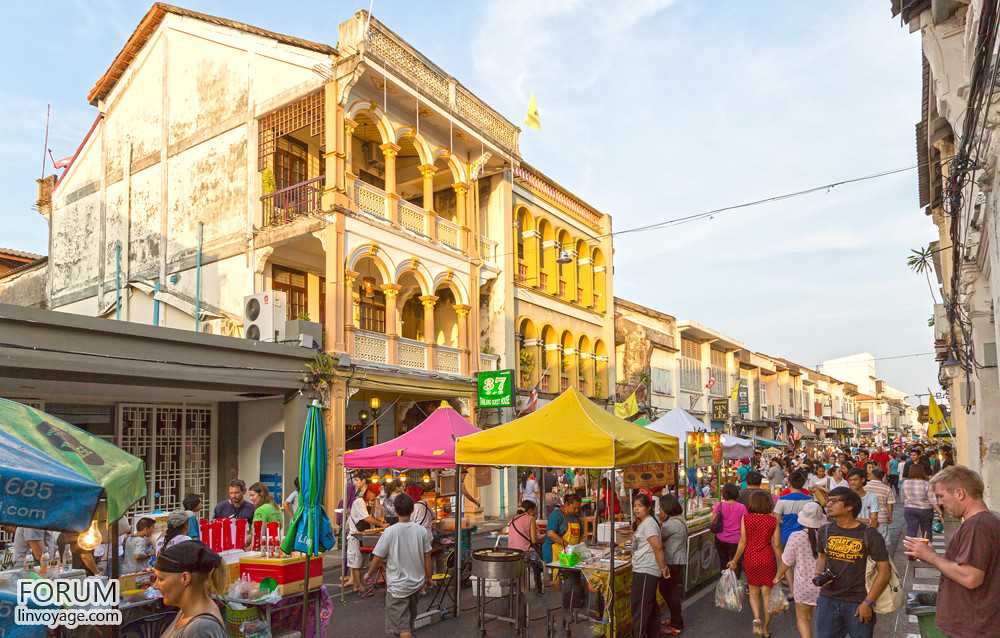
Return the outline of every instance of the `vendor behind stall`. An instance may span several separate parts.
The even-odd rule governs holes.
[[[362,575],[362,570],[364,566],[364,556],[361,551],[360,540],[354,535],[361,531],[365,531],[382,523],[371,514],[371,506],[377,496],[378,488],[377,484],[369,484],[366,488],[356,482],[358,494],[351,506],[348,518],[347,563],[351,573],[345,584],[351,584],[355,592],[370,597],[374,592],[373,588],[364,586]],[[363,483],[364,479],[354,479]]]
[[[268,489],[263,483],[257,482],[252,485],[249,490],[249,499],[255,508],[252,521],[272,522],[282,523],[283,519],[281,512],[276,505],[275,505]]]
[[[58,533],[32,528],[18,527],[14,533],[13,544],[13,567],[19,569],[23,567],[27,558],[32,558],[35,564],[41,566],[43,572],[47,566],[42,561],[43,555],[48,554],[50,558],[54,558],[57,552],[56,541]]]
[[[213,518],[217,519],[222,518],[242,518],[248,521],[252,521],[254,510],[254,506],[244,498],[246,491],[246,485],[244,481],[240,479],[235,479],[229,482],[228,491],[228,499],[220,502],[215,507],[213,513]]]
[[[125,543],[122,574],[130,574],[146,570],[149,566],[149,559],[156,555],[151,538],[155,527],[155,520],[144,516],[136,524],[135,532],[128,537]]]
[[[582,540],[582,525],[578,515],[581,501],[579,497],[574,494],[569,494],[566,498],[562,506],[551,513],[547,522],[546,534],[542,549],[544,562],[550,563],[557,559],[565,546],[579,544]],[[562,580],[562,605],[564,609],[583,606],[585,602],[585,596],[581,577],[578,572],[566,570],[560,570],[559,574]]]

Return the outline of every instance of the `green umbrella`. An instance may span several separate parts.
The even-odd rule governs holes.
[[[36,499],[44,499],[42,488],[46,482],[51,482],[50,490],[57,494],[60,485],[70,485],[68,478],[75,474],[83,479],[76,494],[62,497],[47,514],[51,515],[47,528],[82,532],[90,521],[84,521],[82,527],[78,509],[83,508],[92,513],[102,490],[106,499],[109,521],[118,520],[131,505],[147,495],[143,461],[121,450],[117,446],[44,412],[10,400],[0,399],[0,434],[12,440],[7,450],[21,449],[25,458],[29,457],[41,459],[31,464],[34,469],[40,469],[44,460],[50,460],[61,466],[58,475],[53,472],[51,481],[39,480]],[[6,472],[20,473],[17,468],[5,467]],[[96,486],[101,489],[86,489],[86,483]],[[21,496],[30,496],[21,489]]]

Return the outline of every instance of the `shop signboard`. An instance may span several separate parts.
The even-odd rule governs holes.
[[[492,371],[482,371],[477,373],[477,408],[497,408],[514,407],[514,373],[511,369]]]
[[[627,489],[655,488],[675,485],[676,479],[673,463],[655,463],[630,466],[622,469],[624,485]]]
[[[748,384],[741,381],[738,388],[738,407],[740,415],[749,413],[749,389]]]
[[[712,402],[712,420],[717,421],[726,421],[729,416],[729,399],[714,399]]]

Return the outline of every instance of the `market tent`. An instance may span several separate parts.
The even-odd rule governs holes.
[[[752,440],[727,434],[723,434],[721,438],[724,458],[732,460],[748,458],[753,456],[754,445]]]
[[[675,408],[646,427],[647,429],[676,437],[679,439],[685,438],[687,432],[705,430],[706,428],[705,423],[682,408]]]
[[[545,467],[611,468],[646,463],[678,462],[678,438],[639,427],[600,408],[574,388],[570,388],[551,402],[532,413],[508,423],[458,439],[455,451],[455,461],[462,465],[519,465]]]
[[[389,441],[369,447],[345,452],[344,457],[344,466],[349,469],[368,468],[390,468],[397,469],[420,468],[435,469],[455,467],[455,442],[458,437],[481,432],[478,428],[472,425],[451,407],[440,407],[435,410],[422,422],[407,432]]]
[[[106,441],[44,412],[10,400],[0,399],[0,475],[7,481],[0,523],[45,529],[72,531],[83,531],[89,526],[98,501],[103,494],[107,502],[107,516],[109,521],[119,520],[127,508],[147,494],[143,461],[123,451]],[[12,491],[10,477],[22,478],[16,491]]]
[[[774,448],[785,447],[786,443],[779,441],[764,438],[760,437],[754,437],[757,446],[763,448]]]

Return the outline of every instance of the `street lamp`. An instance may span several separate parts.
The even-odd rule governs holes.
[[[961,369],[961,362],[956,359],[953,354],[950,354],[941,364],[941,371],[946,379],[953,380],[959,376]]]

